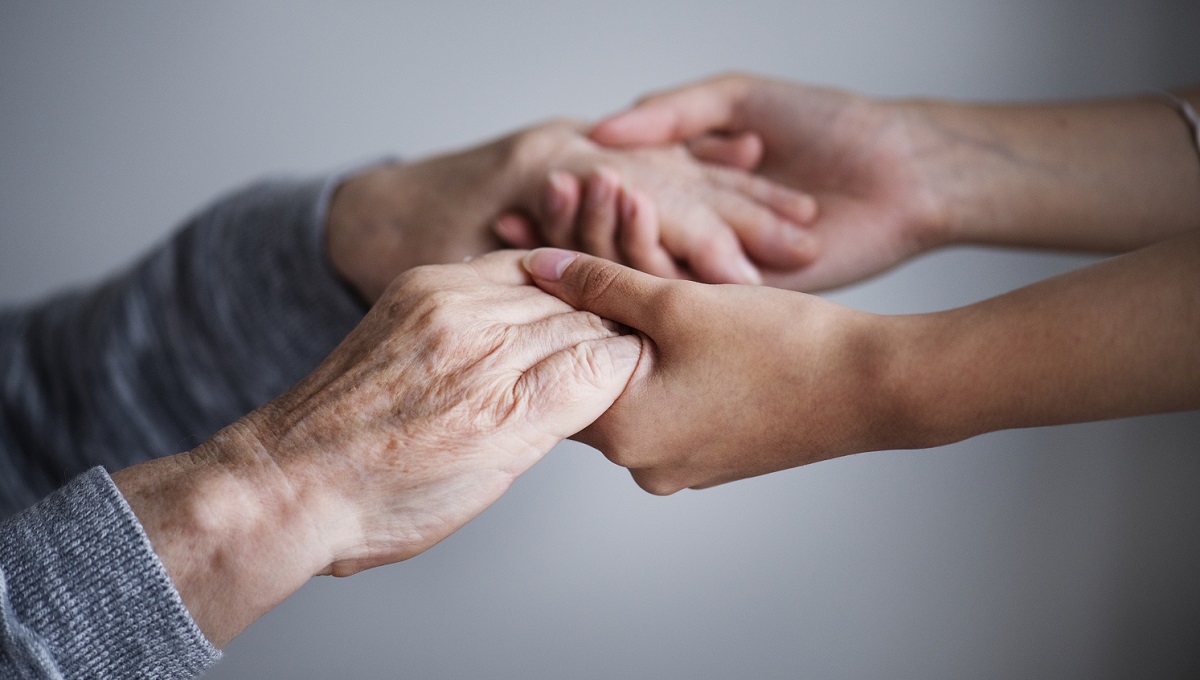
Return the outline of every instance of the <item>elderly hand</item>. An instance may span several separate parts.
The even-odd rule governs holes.
[[[835,89],[813,87],[745,75],[726,75],[643,98],[630,110],[601,121],[590,133],[593,140],[615,147],[654,146],[692,140],[691,149],[703,160],[730,163],[813,195],[821,209],[811,227],[821,246],[812,262],[767,273],[767,284],[799,290],[817,290],[843,285],[880,272],[921,251],[946,242],[949,215],[946,198],[938,190],[940,178],[931,176],[927,155],[951,146],[909,106],[877,101]],[[757,154],[740,153],[747,132],[760,138],[764,151],[759,165]],[[722,142],[713,133],[734,133],[733,144]]]
[[[807,295],[763,287],[706,285],[661,279],[594,257],[553,249],[540,249],[527,256],[526,265],[541,288],[582,309],[586,309],[640,331],[652,347],[625,391],[610,410],[577,438],[603,451],[612,461],[630,469],[636,482],[651,493],[666,494],[685,488],[712,485],[852,453],[903,444],[904,428],[896,426],[887,357],[893,349],[883,333],[889,319],[853,310]]]
[[[674,260],[684,261],[693,275],[712,281],[758,282],[760,276],[743,251],[768,264],[795,266],[812,260],[815,245],[804,223],[812,219],[814,205],[811,198],[735,169],[701,165],[680,149],[656,149],[622,152],[602,148],[586,139],[581,124],[557,121],[534,126],[473,148],[408,163],[377,165],[346,179],[334,194],[327,222],[327,247],[333,268],[371,304],[397,275],[417,265],[459,262],[502,246],[492,228],[507,244],[522,248],[544,243],[591,249],[665,275],[683,275]],[[640,190],[642,210],[637,223],[647,228],[617,233],[605,227],[604,213],[616,210],[617,173],[629,189]],[[582,198],[577,177],[595,177]],[[661,240],[658,219],[651,214],[656,210],[662,215]],[[581,205],[584,220],[574,218]]]
[[[807,227],[816,216],[816,205],[811,197],[737,169],[697,162],[683,146],[637,149],[622,152],[601,148],[580,135],[576,127],[560,125],[557,129],[557,149],[548,155],[553,170],[545,181],[543,204],[532,220],[509,213],[496,222],[496,232],[510,245],[526,248],[548,245],[581,250],[664,277],[691,278],[712,283],[762,283],[761,269],[792,269],[810,263],[819,246]]]
[[[409,558],[425,551],[483,511],[555,444],[591,423],[622,393],[642,354],[641,340],[609,330],[596,315],[576,310],[530,285],[517,252],[500,252],[463,264],[415,269],[398,278],[355,331],[305,381],[223,431],[192,452],[130,468],[114,476],[202,631],[222,645],[314,574],[344,575]]]

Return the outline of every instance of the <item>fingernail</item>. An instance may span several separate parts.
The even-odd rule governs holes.
[[[613,173],[602,169],[593,178],[588,187],[589,200],[594,204],[601,204],[607,202],[611,197],[616,188],[618,181]]]
[[[737,259],[737,266],[738,272],[744,283],[755,285],[761,285],[763,282],[761,275],[756,267],[748,260],[744,257]]]
[[[553,248],[539,248],[525,255],[523,263],[527,271],[536,278],[547,281],[557,281],[561,279],[562,274],[568,265],[579,257],[579,253]]]
[[[628,190],[623,192],[621,197],[620,206],[622,221],[627,225],[631,224],[634,220],[637,214],[637,202],[634,196]]]
[[[817,239],[811,232],[805,229],[797,227],[791,227],[786,230],[786,240],[788,248],[795,254],[800,256],[812,258],[815,254]]]
[[[511,239],[517,229],[515,225],[516,218],[511,215],[504,215],[497,218],[493,223],[493,232],[497,234],[501,239],[507,240]]]
[[[563,197],[566,179],[563,172],[559,171],[552,171],[549,176],[549,182],[546,190],[545,199],[545,203],[547,211],[552,216],[562,211],[565,201]]]
[[[796,208],[797,213],[796,217],[802,222],[806,224],[810,223],[817,218],[818,204],[815,198],[809,195],[805,195],[798,198]]]

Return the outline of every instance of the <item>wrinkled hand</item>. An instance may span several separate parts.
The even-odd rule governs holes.
[[[526,248],[548,245],[581,250],[665,277],[698,279],[707,282],[762,283],[761,268],[793,268],[809,263],[820,247],[806,227],[815,218],[816,206],[811,197],[733,168],[699,162],[681,146],[640,149],[620,152],[599,147],[581,135],[577,125],[562,124],[540,128],[551,144],[557,134],[555,148],[544,156],[553,170],[536,178],[544,197],[539,207],[526,215],[509,213],[496,222],[496,233],[510,245]]]
[[[525,249],[541,242],[587,248],[603,254],[629,253],[630,261],[662,274],[684,275],[674,260],[684,261],[695,275],[711,281],[758,281],[758,273],[743,254],[743,247],[760,261],[791,266],[811,261],[815,247],[810,233],[799,225],[811,220],[815,206],[811,198],[731,168],[701,165],[680,148],[621,152],[602,148],[587,139],[579,123],[552,120],[461,151],[405,162],[373,166],[346,179],[335,191],[327,218],[326,243],[333,269],[369,303],[373,303],[396,276],[415,266],[458,262],[508,244]],[[628,186],[642,191],[641,231],[598,233],[575,224],[576,211],[582,203],[588,215],[616,209],[617,172]],[[581,200],[578,177],[601,177]],[[661,237],[655,209],[663,216]]]
[[[363,322],[311,376],[251,418],[283,473],[316,482],[327,503],[341,507],[352,531],[336,532],[329,572],[345,574],[417,555],[453,532],[495,501],[513,481],[558,442],[594,421],[624,388],[640,356],[639,340],[607,329],[596,315],[575,310],[529,284],[516,252],[500,252],[465,264],[415,269],[399,278]]]
[[[623,148],[690,141],[692,150],[702,159],[755,170],[762,176],[814,195],[820,211],[811,227],[821,245],[812,264],[766,273],[768,284],[799,290],[819,290],[850,283],[881,272],[915,254],[945,242],[948,216],[922,158],[942,142],[911,106],[877,101],[842,91],[737,74],[726,75],[646,97],[629,110],[597,123],[590,136],[599,143]],[[747,133],[759,137],[763,150],[761,163],[747,140]]]
[[[687,487],[704,487],[851,453],[890,447],[904,435],[891,411],[885,358],[891,349],[880,331],[887,318],[851,310],[809,295],[762,287],[709,285],[661,279],[598,258],[552,249],[540,249],[527,256],[526,265],[541,288],[570,303],[636,329],[651,346],[630,384],[610,410],[576,438],[601,450],[612,461],[630,469],[636,482],[651,493],[666,494]]]
[[[134,511],[192,616],[213,643],[223,645],[316,574],[344,575],[412,557],[430,548],[487,508],[524,472],[561,440],[583,428],[604,412],[624,389],[642,355],[642,340],[612,331],[594,314],[578,311],[533,286],[520,263],[520,252],[499,252],[462,264],[416,268],[397,279],[361,323],[312,374],[280,397],[229,426],[192,451],[151,461],[116,472],[112,478]]]

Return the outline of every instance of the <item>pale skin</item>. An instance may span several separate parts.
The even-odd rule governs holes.
[[[736,74],[722,76],[646,97],[633,108],[598,123],[590,134],[593,139],[614,147],[645,147],[692,140],[692,150],[709,160],[732,163],[814,196],[818,206],[811,228],[820,246],[811,264],[789,269],[763,270],[766,283],[795,290],[823,290],[863,280],[929,249],[958,243],[1059,248],[1100,252],[1126,252],[1200,226],[1200,165],[1183,119],[1156,95],[1090,102],[976,105],[936,100],[878,100],[839,90]],[[1200,89],[1188,88],[1175,93],[1200,108]],[[746,151],[746,136],[759,138],[761,152]]]
[[[138,517],[195,622],[215,645],[222,646],[316,574],[344,575],[413,557],[436,544],[498,500],[511,483],[561,440],[588,425],[623,391],[643,351],[640,339],[612,331],[596,316],[573,308],[531,286],[515,252],[499,252],[463,264],[416,268],[395,280],[357,329],[307,378],[280,397],[229,426],[196,449],[118,471],[112,478]]]
[[[413,163],[378,165],[347,179],[335,193],[328,222],[327,246],[334,267],[369,303],[378,297],[395,276],[416,265],[456,262],[494,250],[503,244],[497,233],[519,248],[535,245],[512,233],[513,221],[543,229],[560,246],[579,247],[612,242],[613,232],[597,233],[588,224],[611,225],[611,218],[582,223],[562,215],[580,210],[610,215],[617,189],[637,190],[643,210],[635,228],[624,233],[641,264],[665,263],[676,267],[674,256],[707,281],[757,283],[762,277],[745,255],[745,249],[772,250],[777,260],[795,265],[811,261],[815,247],[811,231],[801,223],[813,217],[814,203],[807,195],[737,169],[702,164],[680,148],[620,151],[602,147],[585,138],[583,124],[570,121],[550,121],[465,150],[446,153]],[[580,196],[575,176],[594,177],[593,191]],[[677,251],[672,257],[662,254],[659,235],[667,235]],[[551,189],[564,182],[576,189],[564,197]]]
[[[374,308],[362,324],[307,380],[195,449],[113,474],[201,630],[220,647],[315,574],[344,575],[420,554],[481,512],[558,441],[578,430],[655,494],[715,484],[859,451],[937,445],[991,430],[1200,407],[1200,233],[1200,200],[1184,187],[1194,178],[1169,140],[1186,145],[1181,126],[1147,107],[1119,111],[1142,147],[1171,156],[1137,165],[1142,172],[1181,171],[1188,179],[1109,171],[1088,175],[1071,154],[1103,125],[1051,125],[1042,114],[999,116],[953,104],[909,103],[902,121],[882,115],[892,106],[837,92],[823,132],[834,150],[787,165],[769,128],[721,122],[720,110],[745,112],[731,102],[760,86],[753,81],[719,87],[717,113],[687,128],[669,115],[662,139],[626,139],[631,145],[689,140],[691,152],[788,182],[807,175],[813,182],[769,197],[741,176],[702,172],[693,197],[707,199],[733,189],[772,214],[749,226],[710,205],[746,253],[755,237],[779,238],[789,210],[820,246],[766,276],[767,281],[799,288],[834,286],[881,271],[920,249],[951,242],[989,242],[1118,250],[1163,243],[964,309],[907,317],[875,316],[789,291],[664,280],[600,259],[552,249],[535,251],[524,263],[536,284],[559,299],[535,291],[512,252],[394,277],[420,261],[451,261],[486,251],[507,210],[537,217],[595,249],[629,231],[668,229],[653,211],[662,195],[628,184],[625,165],[618,189],[568,210],[553,195],[570,189],[553,170],[568,166],[578,188],[603,179],[606,160],[575,167],[552,153],[564,147],[521,134],[475,149],[407,166],[385,166],[350,179],[335,196],[327,239],[334,267]],[[940,121],[939,145],[904,145],[922,114]],[[810,188],[820,204],[804,225],[793,198]],[[1036,156],[1049,178],[1031,179],[1020,152]],[[1101,207],[1126,212],[1088,215],[1087,200],[1117,198]],[[1127,182],[1144,182],[1152,200],[1130,200]],[[962,168],[987,168],[994,175],[974,186]],[[611,119],[592,132],[605,141],[622,126]],[[659,246],[684,275],[694,265]],[[884,120],[874,137],[852,123]],[[638,331],[620,335],[600,315]],[[1056,180],[1065,186],[1038,194],[1043,182]],[[763,110],[787,120],[769,97]],[[1092,219],[1100,238],[1078,227]],[[1003,192],[1032,191],[1027,202]]]
[[[706,168],[679,149],[627,152],[604,149],[585,139],[579,123],[551,121],[475,147],[405,164],[376,165],[347,179],[335,192],[327,222],[326,244],[333,269],[373,308],[363,322],[312,375],[281,397],[234,423],[194,450],[118,471],[112,477],[134,510],[195,621],[214,644],[221,647],[315,574],[345,575],[412,557],[437,543],[494,502],[514,480],[556,443],[592,422],[621,392],[640,356],[641,345],[635,337],[620,337],[593,314],[577,311],[531,286],[514,253],[496,253],[462,264],[416,269],[418,265],[461,262],[496,249],[496,218],[510,209],[534,219],[545,219],[547,179],[553,171],[603,175],[616,166],[639,183],[645,200],[662,203],[663,225],[701,210],[711,219],[695,242],[733,244],[721,252],[706,250],[703,261],[717,280],[753,280],[757,273],[739,266],[741,232],[778,239],[781,230],[800,230],[779,215],[811,205],[811,198],[735,169]],[[563,238],[587,239],[572,223],[555,224]]]
[[[951,243],[989,243],[1129,253],[962,309],[912,316],[874,316],[797,292],[662,280],[600,259],[556,249],[535,250],[525,261],[539,286],[577,307],[637,329],[649,349],[626,393],[581,438],[631,470],[637,483],[654,494],[712,485],[862,451],[937,446],[998,429],[1067,423],[1200,408],[1200,161],[1179,115],[1161,102],[1150,99],[1057,105],[979,106],[926,101],[879,102],[855,95],[744,76],[726,76],[647,98],[632,109],[598,124],[591,136],[611,144],[673,143],[695,137],[692,150],[750,167],[756,154],[743,152],[747,132],[762,140],[761,172],[781,182],[798,182],[817,197],[822,250],[812,264],[767,280],[791,288],[824,288],[848,283],[884,270],[925,249]],[[727,143],[713,133],[738,135]],[[1195,102],[1197,90],[1180,93]]]

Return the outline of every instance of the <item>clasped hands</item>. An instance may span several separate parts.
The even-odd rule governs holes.
[[[637,483],[654,494],[706,486],[897,442],[905,428],[886,427],[891,393],[884,319],[789,291],[724,283],[825,287],[865,273],[834,224],[854,204],[837,196],[854,188],[843,171],[826,202],[747,168],[772,169],[773,156],[757,134],[689,135],[691,139],[633,140],[640,148],[621,150],[596,144],[577,123],[555,121],[464,151],[411,163],[378,165],[345,180],[333,197],[327,221],[327,248],[334,271],[372,307],[362,322],[308,378],[191,451],[113,474],[195,619],[213,642],[221,646],[315,574],[345,575],[421,554],[484,510],[558,442],[573,435],[630,469]],[[490,252],[504,245],[536,250]]]

